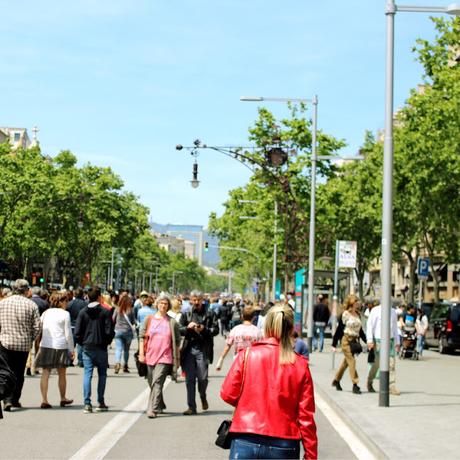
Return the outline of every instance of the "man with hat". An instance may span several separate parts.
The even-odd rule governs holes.
[[[9,412],[13,408],[21,408],[20,399],[24,382],[24,376],[27,359],[29,351],[40,330],[40,316],[38,307],[33,301],[29,299],[31,292],[27,280],[19,279],[12,284],[13,294],[0,301],[0,353],[16,377],[16,386],[12,393],[7,396],[4,401],[4,410]]]

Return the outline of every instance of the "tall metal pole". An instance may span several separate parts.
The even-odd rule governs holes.
[[[110,279],[109,288],[112,289],[113,287],[114,266],[114,255],[115,249],[116,248],[112,247],[111,257],[110,272]]]
[[[272,301],[274,302],[276,298],[276,291],[277,269],[277,224],[278,206],[277,201],[275,198],[274,205],[274,234],[273,257],[273,266],[272,289]]]
[[[158,294],[158,280],[159,266],[156,267],[155,278],[155,294]]]
[[[394,77],[394,23],[396,11],[396,6],[394,0],[387,0],[386,11],[387,24],[386,37],[386,78],[385,101],[385,130],[383,162],[382,220],[382,257],[381,280],[382,289],[381,302],[381,336],[380,359],[380,380],[379,407],[389,407],[389,376],[390,342],[391,296],[392,242],[393,216],[393,123]]]
[[[334,335],[336,330],[337,324],[337,316],[339,299],[338,294],[338,288],[339,282],[338,284],[339,268],[339,244],[340,244],[339,240],[336,240],[335,257],[334,279],[333,296],[333,300],[331,316],[332,335]]]
[[[315,214],[316,174],[317,152],[317,122],[318,98],[316,94],[313,99],[313,130],[312,137],[311,182],[310,212],[309,245],[308,285],[308,304],[307,327],[307,334],[309,350],[312,350],[312,343],[314,330],[313,323],[314,282],[315,245]]]
[[[198,246],[199,244],[198,251],[198,263],[201,268],[203,265],[203,230],[202,230],[197,233],[199,233],[198,238]]]

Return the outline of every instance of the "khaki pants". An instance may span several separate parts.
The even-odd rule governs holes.
[[[147,411],[158,412],[162,410],[166,407],[164,403],[163,396],[163,388],[166,377],[171,373],[172,365],[168,364],[158,364],[154,366],[148,366],[148,382],[151,389],[149,397]]]
[[[339,382],[343,376],[348,366],[349,369],[350,377],[353,383],[354,384],[358,384],[359,380],[358,375],[356,369],[356,362],[354,357],[351,352],[350,346],[349,344],[350,340],[348,336],[344,335],[341,342],[341,346],[344,358],[335,376],[335,380]]]
[[[375,340],[374,342],[375,360],[370,369],[367,380],[368,385],[372,385],[373,380],[374,380],[379,369],[380,359],[380,340]],[[395,384],[395,354],[394,341],[395,340],[391,339],[390,355],[389,362],[389,383],[390,387]]]

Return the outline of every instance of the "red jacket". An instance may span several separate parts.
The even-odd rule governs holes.
[[[304,357],[296,354],[296,361],[292,364],[279,365],[279,342],[274,338],[268,338],[254,344],[250,348],[247,359],[242,393],[244,350],[239,353],[226,377],[221,389],[221,398],[228,403],[236,407],[230,431],[237,433],[250,433],[287,439],[302,439],[306,459],[317,459],[317,438],[314,417],[315,407],[313,385],[307,361]]]

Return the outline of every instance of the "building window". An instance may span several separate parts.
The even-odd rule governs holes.
[[[15,143],[20,141],[20,134],[19,132],[15,132],[14,135],[14,141]]]

